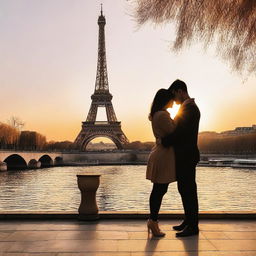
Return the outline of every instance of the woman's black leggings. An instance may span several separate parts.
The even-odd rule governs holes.
[[[165,193],[167,192],[169,183],[154,183],[153,186],[149,201],[150,205],[150,219],[154,220],[152,221],[157,221],[158,219],[158,215],[161,205],[162,199]]]

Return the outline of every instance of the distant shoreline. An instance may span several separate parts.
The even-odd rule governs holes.
[[[199,162],[197,166],[200,167],[224,167],[241,168],[245,168],[256,169],[256,157],[253,155],[248,158],[248,156],[244,157],[240,155],[235,157],[234,156],[230,157],[230,156],[227,157],[223,155],[219,155],[217,156],[215,155],[210,157],[202,156],[203,159]],[[125,161],[124,159],[121,161],[115,160],[117,161],[111,161],[111,156],[108,161],[104,161],[97,159],[91,160],[83,162],[80,161],[76,162],[68,162],[70,163],[64,161],[64,166],[109,166],[113,165],[117,166],[128,165],[147,165],[147,156],[146,158],[144,154],[144,161],[140,161],[136,160],[137,156],[133,161]]]
[[[22,151],[0,150],[0,162],[12,155],[17,155],[24,162],[14,163],[9,163],[12,169],[17,168],[31,169],[36,168],[41,168],[36,165],[28,165],[32,158],[37,165],[38,158],[47,157],[52,161],[44,164],[42,167],[57,166],[88,166],[131,165],[146,165],[150,152],[151,151],[133,150],[98,151],[89,151],[84,152],[78,151],[65,152],[51,151]],[[252,168],[256,170],[256,154],[209,154],[201,153],[201,160],[197,166],[216,167]],[[3,162],[1,171],[6,171],[9,167]]]

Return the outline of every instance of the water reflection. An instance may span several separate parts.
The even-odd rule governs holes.
[[[145,166],[93,166],[91,167],[61,167],[49,168],[25,171],[9,171],[0,173],[0,210],[4,211],[17,210],[29,210],[33,211],[37,210],[50,211],[77,211],[80,203],[80,192],[77,186],[76,174],[96,172],[101,174],[101,183],[97,193],[97,200],[100,211],[133,211],[144,210],[148,211],[148,199],[153,185],[145,178]],[[256,180],[256,171],[239,169],[225,168],[218,168],[198,167],[197,177],[200,209],[202,211],[226,211],[255,210],[256,198],[255,184]],[[172,183],[169,187],[168,191],[163,200],[161,211],[182,211],[182,206],[180,197],[177,191],[176,183]]]

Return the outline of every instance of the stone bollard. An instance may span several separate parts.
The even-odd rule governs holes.
[[[0,171],[7,171],[7,164],[4,162],[0,161]]]
[[[77,178],[78,186],[81,192],[81,201],[80,206],[78,210],[79,214],[79,219],[82,220],[95,220],[99,219],[98,208],[96,200],[96,192],[99,186],[100,182],[100,175],[90,174],[80,174],[82,175],[77,175]]]

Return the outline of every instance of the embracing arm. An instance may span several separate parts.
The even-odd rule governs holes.
[[[166,111],[160,111],[154,115],[154,126],[157,131],[156,144],[161,144],[161,138],[162,138],[170,133],[174,131],[176,125],[175,125],[173,120],[171,119],[170,114]]]
[[[174,122],[171,118],[169,113],[166,111],[161,111],[161,114],[158,115],[158,119],[157,120],[159,127],[161,127],[161,130],[162,136],[166,136],[168,134],[173,132],[176,126]]]

